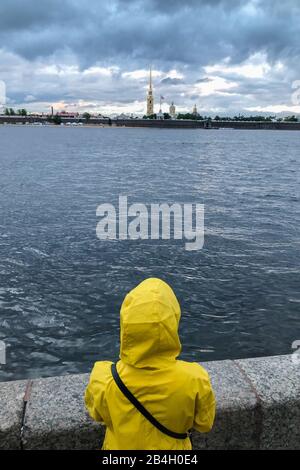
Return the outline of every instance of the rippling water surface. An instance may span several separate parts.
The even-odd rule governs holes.
[[[270,131],[122,129],[4,127],[0,126],[0,339],[7,344],[7,364],[0,367],[0,380],[88,371],[95,360],[116,358],[119,345],[119,307],[126,292],[149,275],[161,277],[172,285],[182,305],[181,335],[183,346],[182,358],[190,360],[207,360],[290,353],[292,341],[300,338],[300,154],[300,132]],[[120,194],[127,195],[130,203],[196,202],[205,204],[205,242],[202,251],[185,251],[183,241],[99,241],[96,237],[96,206],[104,202],[117,203]]]

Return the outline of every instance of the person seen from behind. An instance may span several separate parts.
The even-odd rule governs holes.
[[[177,359],[181,349],[178,331],[180,316],[180,307],[176,297],[169,285],[160,279],[148,278],[126,295],[121,308],[120,329],[120,360],[115,364],[109,361],[95,362],[85,394],[85,403],[89,413],[93,419],[106,425],[106,432],[102,450],[189,450],[193,447],[188,433],[192,429],[204,433],[210,431],[213,425],[215,414],[215,398],[207,371],[197,363],[188,362]]]

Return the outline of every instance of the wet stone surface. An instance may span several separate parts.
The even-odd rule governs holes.
[[[244,374],[237,368],[233,361],[217,361],[202,364],[209,373],[215,394],[217,405],[217,409],[215,423],[212,431],[206,435],[195,432],[193,434],[193,447],[199,449],[230,449],[257,448],[257,401],[255,393],[245,378]]]
[[[262,421],[262,427],[260,441],[261,448],[281,448],[300,449],[300,364],[293,362],[292,356],[278,356],[254,359],[250,359],[237,361],[243,369],[255,387],[261,403]]]
[[[84,391],[87,384],[89,375],[86,374],[82,375],[73,375],[37,380],[33,382],[33,386],[29,403],[27,408],[23,441],[25,449],[99,449],[101,445],[100,441],[104,432],[104,427],[91,420],[86,411],[84,403]]]
[[[20,449],[20,432],[22,415],[23,405],[23,399],[26,386],[26,381],[18,381],[14,382],[6,382],[0,384],[0,449]]]

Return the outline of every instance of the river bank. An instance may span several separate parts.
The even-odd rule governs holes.
[[[216,129],[267,130],[300,130],[300,122],[247,121],[197,120],[165,119],[167,120],[133,119],[114,119],[90,118],[88,121],[83,118],[67,118],[61,117],[61,123],[77,126],[108,127],[150,128],[173,129]],[[48,121],[48,116],[2,116],[0,118],[0,125],[3,124],[43,124],[51,126],[56,125]]]

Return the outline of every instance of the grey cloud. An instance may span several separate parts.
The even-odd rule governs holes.
[[[160,83],[164,85],[174,85],[183,84],[184,82],[184,80],[183,79],[167,77],[163,79],[162,79]]]
[[[195,81],[197,82],[194,83],[204,83],[211,82],[212,80],[212,78],[208,77],[203,77],[205,78],[201,78]]]

